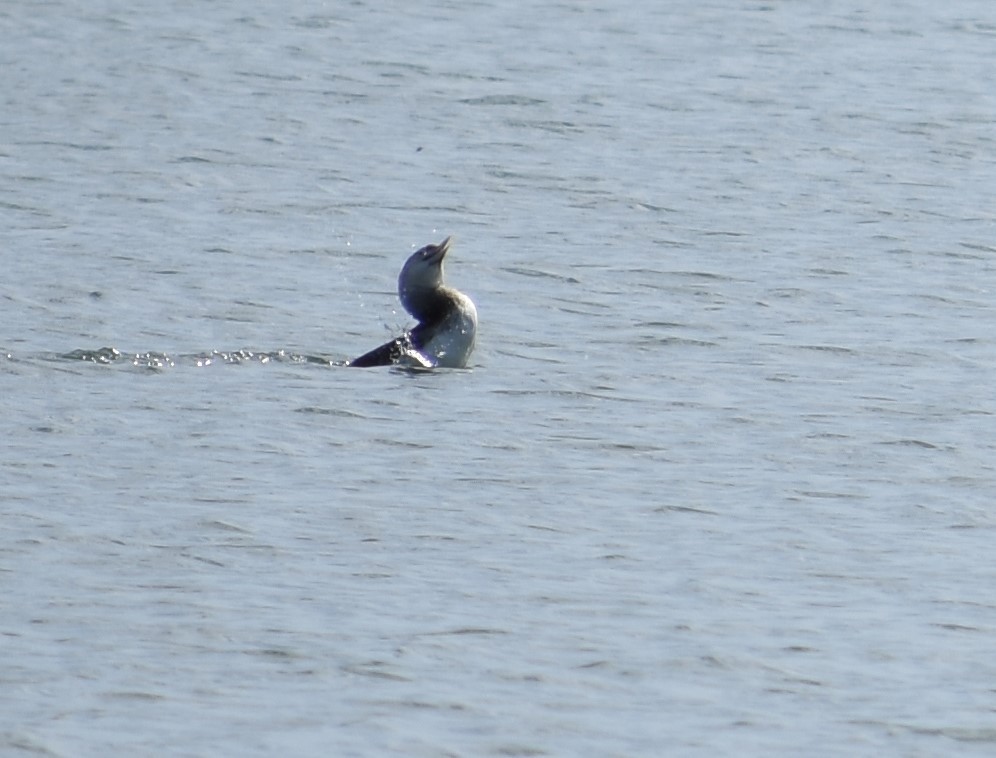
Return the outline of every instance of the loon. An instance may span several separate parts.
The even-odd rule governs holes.
[[[403,308],[418,321],[417,325],[400,336],[348,362],[347,366],[362,367],[397,365],[424,368],[442,367],[464,368],[476,344],[477,310],[469,297],[443,283],[443,261],[450,249],[452,237],[448,237],[438,244],[429,244],[413,253],[404,264],[398,280],[398,295]]]

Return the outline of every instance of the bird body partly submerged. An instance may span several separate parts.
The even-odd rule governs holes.
[[[402,305],[419,323],[411,330],[349,362],[349,366],[360,367],[391,365],[462,368],[466,366],[476,342],[477,316],[476,308],[470,298],[443,282],[443,261],[450,248],[452,238],[448,237],[438,245],[430,244],[413,253],[406,262],[399,276],[398,293]]]

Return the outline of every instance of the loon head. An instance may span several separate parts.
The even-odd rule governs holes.
[[[452,237],[448,237],[438,244],[429,244],[413,253],[405,263],[399,276],[398,285],[399,298],[403,307],[413,316],[421,320],[433,298],[443,285],[443,261],[449,250]]]

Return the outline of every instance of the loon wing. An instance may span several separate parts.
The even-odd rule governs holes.
[[[406,335],[394,339],[348,362],[350,367],[370,367],[390,365],[395,364],[404,351],[407,340]]]
[[[416,329],[378,347],[347,363],[351,367],[371,367],[391,365],[398,365],[419,368],[431,368],[435,366],[435,361],[422,351],[422,342]]]

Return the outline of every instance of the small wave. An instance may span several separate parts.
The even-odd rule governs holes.
[[[491,95],[479,97],[466,98],[459,101],[463,104],[472,105],[497,106],[531,106],[542,105],[546,103],[544,100],[522,95],[512,94],[505,95]]]

